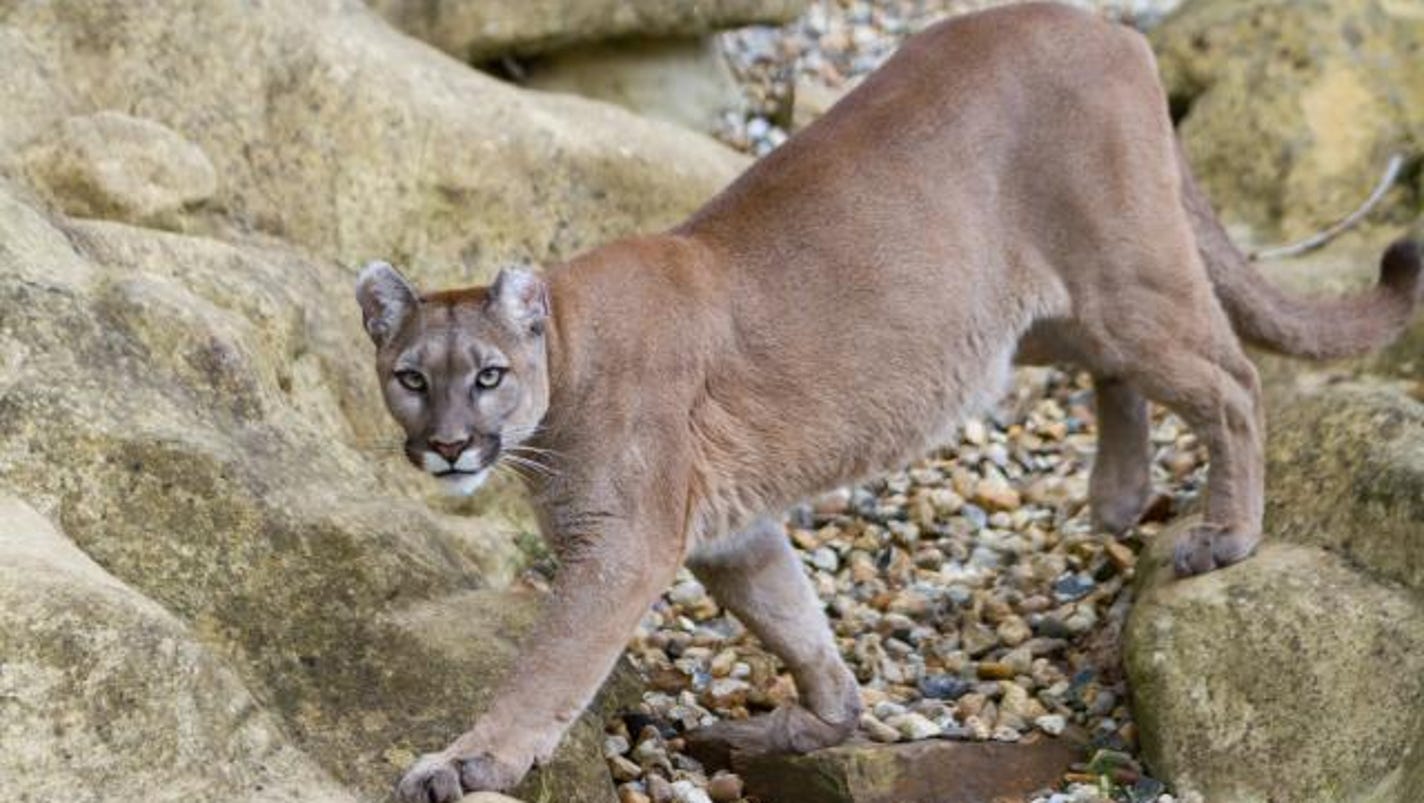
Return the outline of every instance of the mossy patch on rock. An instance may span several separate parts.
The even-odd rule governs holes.
[[[184,208],[208,200],[216,190],[216,171],[202,150],[164,126],[111,111],[65,118],[52,134],[44,136],[23,157],[34,180],[54,197],[67,214],[83,217],[99,217],[136,223],[163,225]]]

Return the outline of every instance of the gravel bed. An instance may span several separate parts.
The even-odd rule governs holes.
[[[948,16],[1015,2],[1011,0],[814,0],[806,14],[784,27],[747,27],[722,35],[723,49],[734,72],[745,89],[749,112],[726,115],[719,135],[728,145],[761,156],[786,140],[792,125],[796,94],[823,96],[843,91],[884,62],[907,37]],[[1068,4],[1086,8],[1144,29],[1159,20],[1183,0],[1065,0]]]
[[[1022,369],[1011,394],[991,416],[966,422],[958,443],[870,484],[839,490],[791,512],[785,524],[830,618],[842,653],[860,680],[865,711],[860,735],[880,743],[937,738],[1014,742],[1037,730],[1052,735],[1078,727],[1092,740],[1094,755],[1033,803],[1174,801],[1135,760],[1137,744],[1121,667],[1117,639],[1131,601],[1131,577],[1141,542],[1200,494],[1206,453],[1176,417],[1154,410],[1154,484],[1158,491],[1145,522],[1120,539],[1093,530],[1086,502],[1088,471],[1096,441],[1089,379],[1051,369]],[[717,720],[746,718],[795,699],[794,683],[781,665],[684,570],[642,622],[627,652],[649,684],[639,708],[608,724],[605,751],[622,803],[726,803],[748,800],[736,775],[707,772],[683,750],[682,733]],[[723,35],[723,47],[748,97],[748,113],[728,116],[720,136],[733,147],[762,156],[786,140],[796,114],[795,94],[833,97],[882,63],[906,37],[947,15],[1001,4],[1004,0],[817,0],[802,18],[782,28],[749,28]],[[1158,20],[1177,0],[1077,2],[1139,26]]]

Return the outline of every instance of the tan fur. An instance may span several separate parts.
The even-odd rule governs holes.
[[[801,706],[692,735],[703,746],[798,752],[838,742],[852,730],[860,709],[853,679],[837,653],[815,596],[773,517],[792,502],[898,465],[935,444],[967,413],[996,397],[1013,361],[1075,361],[1097,377],[1101,444],[1090,491],[1097,521],[1115,531],[1134,524],[1149,494],[1147,398],[1181,413],[1212,452],[1205,522],[1179,545],[1178,569],[1189,575],[1244,559],[1259,541],[1262,504],[1262,416],[1257,378],[1236,333],[1282,351],[1319,357],[1359,352],[1385,342],[1405,325],[1417,296],[1419,255],[1409,243],[1389,251],[1382,288],[1355,300],[1300,302],[1266,286],[1228,242],[1181,162],[1151,53],[1141,36],[1051,3],[1028,4],[958,18],[920,34],[825,117],[760,162],[683,225],[666,234],[614,243],[547,271],[547,302],[533,278],[517,273],[486,293],[409,302],[389,267],[363,275],[360,298],[378,344],[381,380],[396,408],[411,401],[391,391],[390,365],[415,343],[434,339],[447,351],[481,332],[518,365],[509,380],[528,391],[521,405],[496,415],[457,393],[423,412],[399,414],[418,453],[433,420],[465,420],[464,429],[516,443],[549,467],[531,478],[544,533],[564,558],[552,600],[512,674],[472,731],[414,766],[398,787],[402,800],[454,800],[463,789],[507,788],[551,751],[613,664],[633,626],[684,559],[722,602],[788,663],[798,683]],[[478,359],[432,366],[437,383],[467,389]]]

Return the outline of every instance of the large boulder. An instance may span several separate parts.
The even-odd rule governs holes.
[[[1272,412],[1267,471],[1270,479],[1267,514],[1273,530],[1293,542],[1319,546],[1344,557],[1373,576],[1401,583],[1424,594],[1424,400],[1412,398],[1403,388],[1383,384],[1357,383],[1336,385],[1283,404]]]
[[[260,799],[307,787],[313,799],[381,799],[414,755],[441,747],[471,723],[510,663],[540,595],[509,588],[526,560],[516,544],[533,528],[508,484],[470,505],[440,503],[404,461],[371,377],[371,350],[351,296],[357,261],[378,255],[406,264],[427,286],[480,279],[505,258],[553,258],[612,237],[674,223],[731,178],[745,160],[693,132],[642,120],[613,107],[507,87],[395,31],[358,3],[330,0],[271,3],[207,0],[178,9],[161,2],[0,3],[0,247],[0,486],[35,508],[110,576],[117,591],[60,593],[66,581],[2,543],[5,675],[15,654],[35,670],[106,651],[92,686],[35,686],[24,719],[0,718],[4,798],[161,799],[176,756],[204,763],[184,788],[192,799]],[[519,792],[527,801],[611,801],[595,717],[579,722],[555,759]],[[141,712],[112,726],[77,696],[90,690],[119,708],[134,699]],[[33,730],[74,727],[54,759],[39,760]],[[153,750],[109,761],[147,737]],[[65,744],[90,745],[90,757],[64,754]],[[155,644],[177,650],[159,662]]]
[[[1270,235],[1293,237],[1316,230],[1354,209],[1368,194],[1391,154],[1413,155],[1424,148],[1424,72],[1418,69],[1418,55],[1424,44],[1424,18],[1416,4],[1389,0],[1192,0],[1151,33],[1152,42],[1177,113],[1188,156],[1208,193],[1232,217]]]
[[[1420,758],[1418,746],[1424,744],[1424,608],[1417,594],[1378,582],[1337,556],[1316,548],[1272,542],[1243,564],[1186,581],[1169,581],[1165,567],[1142,590],[1125,631],[1126,661],[1143,752],[1151,770],[1183,796],[1195,794],[1212,803],[1333,803],[1368,800],[1377,803],[1410,803],[1419,789],[1398,783]],[[1170,549],[1158,549],[1154,561],[1165,566]]]
[[[1424,777],[1424,502],[1424,405],[1396,386],[1363,383],[1327,386],[1273,408],[1269,441],[1267,541],[1256,556],[1233,567],[1184,581],[1171,578],[1170,543],[1187,520],[1158,536],[1139,565],[1138,599],[1125,632],[1126,660],[1145,757],[1154,771],[1182,793],[1196,793],[1214,803],[1363,801],[1401,803],[1417,799],[1417,778]]]
[[[526,92],[492,79],[399,33],[355,0],[317,0],[256,4],[227,0],[205,0],[176,12],[166,2],[64,1],[0,5],[0,52],[12,52],[38,75],[0,77],[0,106],[11,108],[10,94],[31,117],[2,120],[0,142],[63,138],[66,117],[110,109],[163,126],[202,150],[216,171],[217,191],[178,228],[196,232],[254,231],[276,236],[320,256],[351,264],[377,256],[413,267],[417,275],[442,284],[480,278],[504,260],[562,258],[618,235],[672,225],[743,167],[745,159],[703,136],[570,96]],[[48,106],[38,101],[47,86],[65,87]],[[71,209],[74,193],[55,203]]]
[[[747,103],[714,37],[695,38],[639,39],[579,46],[531,61],[525,86],[539,90],[568,93],[612,103],[639,114],[709,133],[716,133],[727,114],[741,112]]]
[[[805,9],[808,0],[533,0],[370,0],[370,5],[398,27],[461,59],[478,62],[504,55],[541,53],[572,44],[628,37],[696,37],[720,29],[752,24],[773,24],[791,21]]]
[[[30,507],[8,495],[0,494],[0,693],[0,796],[7,800],[61,799],[77,803],[115,800],[354,801],[354,797],[300,751],[217,654],[200,643],[180,620],[103,570]]]

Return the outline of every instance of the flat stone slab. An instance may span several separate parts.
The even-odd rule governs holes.
[[[1082,760],[1082,745],[1073,739],[1040,737],[1015,743],[967,742],[940,740],[895,744],[857,742],[800,756],[733,756],[734,767],[745,781],[748,794],[765,803],[990,803],[1001,800],[1023,801],[1032,792],[1055,786],[1074,761]]]

